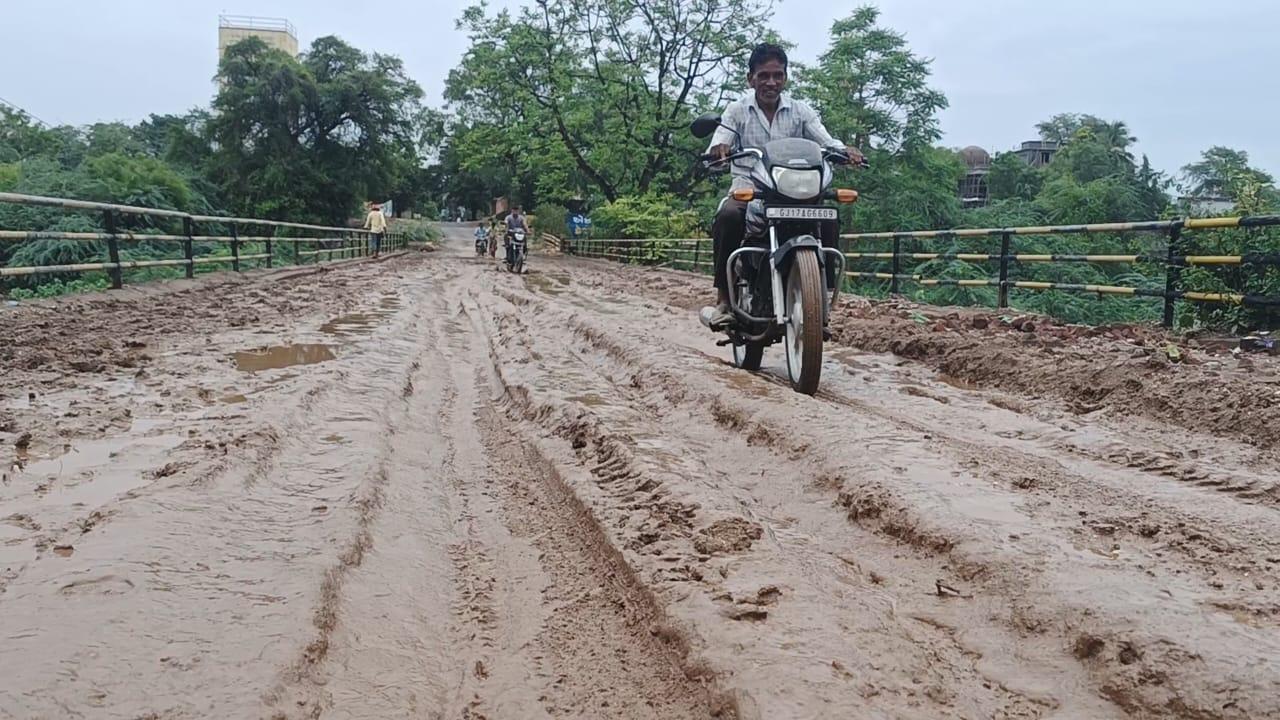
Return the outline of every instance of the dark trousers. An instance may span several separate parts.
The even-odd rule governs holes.
[[[380,250],[383,234],[381,233],[375,233],[371,235],[371,245],[372,255],[376,257],[380,254]]]
[[[727,262],[731,254],[740,247],[744,235],[747,204],[729,197],[722,204],[715,217],[712,230],[715,262],[714,273],[714,285],[717,291],[727,292]],[[839,220],[821,222],[820,235],[823,246],[837,249],[839,237]],[[833,287],[836,280],[834,263],[825,263],[828,287]]]

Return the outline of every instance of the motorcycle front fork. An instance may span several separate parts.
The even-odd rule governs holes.
[[[780,326],[784,326],[787,321],[787,311],[781,275],[775,264],[774,258],[778,248],[776,226],[770,225],[769,230],[770,247],[769,252],[769,262],[772,285],[773,305],[776,323]]]

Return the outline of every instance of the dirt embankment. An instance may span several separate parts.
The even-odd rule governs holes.
[[[1098,412],[1139,416],[1247,442],[1267,450],[1280,448],[1280,356],[1252,353],[1235,356],[1217,346],[1145,326],[1089,327],[1063,324],[1046,317],[969,308],[941,308],[900,301],[874,301],[846,296],[830,322],[835,342],[876,352],[887,352],[932,366],[955,381],[1011,392],[1029,398],[1049,398],[1063,402],[1079,414]],[[709,302],[708,281],[696,275],[629,268],[617,270],[616,281],[648,296],[689,310]]]
[[[251,327],[281,321],[321,306],[339,309],[357,302],[362,276],[349,270],[372,261],[360,260],[323,266],[254,271],[240,275],[221,273],[204,275],[195,279],[158,282],[112,291],[91,293],[23,303],[15,307],[0,308],[0,366],[33,373],[41,383],[72,385],[77,374],[139,368],[153,358],[147,344],[159,338],[178,337],[191,333]],[[7,379],[29,380],[30,376],[9,373]],[[0,391],[5,390],[5,378],[0,378]]]

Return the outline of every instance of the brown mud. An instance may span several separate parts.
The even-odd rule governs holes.
[[[973,308],[940,308],[903,301],[872,301],[847,295],[833,316],[831,326],[836,342],[867,351],[893,354],[931,366],[952,384],[1006,391],[1028,398],[1047,398],[1065,402],[1072,412],[1138,416],[1246,442],[1267,450],[1280,447],[1280,356],[1257,353],[1234,355],[1226,349],[1235,343],[1177,335],[1146,326],[1091,327],[1065,324],[1046,317]],[[704,279],[690,274],[627,268],[628,277],[611,277],[613,283],[685,309],[696,309],[709,301]]]
[[[758,374],[736,371],[689,311],[703,299],[705,278],[535,254],[528,276],[512,276],[473,256],[466,227],[439,251],[335,267],[320,274],[260,273],[17,308],[0,317],[0,638],[0,717],[527,718],[1255,718],[1280,716],[1280,465],[1274,452],[1273,407],[1247,394],[1280,389],[1268,360],[1240,360],[1184,344],[1175,364],[1155,331],[1054,329],[1036,318],[1008,324],[989,314],[850,301],[837,317],[818,398],[792,394],[774,348]]]

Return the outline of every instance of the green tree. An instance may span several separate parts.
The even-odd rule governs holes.
[[[861,148],[868,147],[891,153],[928,148],[942,136],[936,114],[947,107],[947,100],[941,92],[929,86],[931,61],[913,55],[901,33],[878,26],[879,10],[871,5],[856,9],[848,18],[834,21],[830,33],[830,44],[814,68],[800,73],[799,84],[802,92],[820,110],[824,123],[833,134]]]
[[[959,219],[960,204],[955,191],[964,166],[956,154],[932,146],[942,136],[936,114],[948,106],[944,94],[930,86],[930,62],[912,54],[902,34],[878,25],[879,11],[869,5],[832,24],[830,44],[815,66],[798,71],[797,92],[812,102],[833,135],[863,149],[871,163],[871,169],[856,172],[851,179],[864,197],[850,212],[846,226],[861,231],[921,229],[949,226]]]
[[[1084,115],[1076,113],[1060,113],[1045,121],[1036,124],[1036,128],[1042,140],[1065,145],[1073,139],[1077,132],[1088,124],[1096,124],[1100,121],[1090,115]]]
[[[110,154],[116,154],[122,156],[138,156],[146,154],[146,148],[138,139],[133,128],[123,123],[114,122],[110,123],[96,123],[89,126],[86,131],[87,154],[90,158]]]
[[[1142,197],[1135,185],[1122,177],[1114,176],[1098,178],[1085,182],[1081,182],[1070,176],[1063,175],[1048,181],[1037,197],[1036,202],[1048,223],[1057,224],[1119,222],[1145,219]]]
[[[1044,174],[1040,169],[1031,166],[1015,153],[998,153],[992,162],[987,179],[991,200],[1018,199],[1033,200],[1044,185]]]
[[[206,129],[215,148],[208,172],[237,212],[269,218],[307,219],[339,225],[356,212],[362,199],[389,197],[420,162],[415,126],[423,91],[406,76],[399,58],[365,53],[333,37],[321,37],[298,60],[251,37],[228,48],[219,67],[220,88]]]
[[[458,26],[469,33],[471,45],[459,66],[450,73],[446,96],[467,122],[483,121],[511,130],[501,148],[525,154],[543,149],[568,182],[579,180],[588,187],[562,188],[563,192],[591,191],[611,201],[623,195],[658,189],[683,193],[695,180],[690,163],[697,144],[686,129],[697,109],[722,106],[725,95],[741,85],[747,48],[764,33],[767,5],[757,0],[692,0],[677,3],[660,0],[546,0],[512,14],[505,10],[490,17],[482,6],[467,8]],[[558,149],[545,147],[552,138]]]
[[[1138,188],[1145,214],[1148,219],[1156,219],[1163,215],[1170,205],[1168,191],[1173,183],[1166,174],[1153,168],[1148,157],[1144,154],[1136,177]]]
[[[1182,167],[1182,180],[1184,188],[1189,194],[1196,196],[1213,196],[1237,199],[1243,190],[1250,186],[1271,186],[1275,183],[1269,174],[1250,166],[1247,152],[1220,146],[1214,146],[1202,152],[1200,160]]]
[[[147,157],[131,157],[118,152],[113,152],[91,157],[85,164],[85,174],[92,184],[89,198],[145,207],[191,211],[193,207],[194,194],[185,179],[174,169],[158,159]]]

